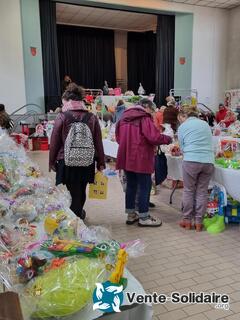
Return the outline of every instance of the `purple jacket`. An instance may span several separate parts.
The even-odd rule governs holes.
[[[49,160],[49,169],[55,169],[55,165],[58,160],[64,159],[64,144],[71,126],[72,120],[64,113],[60,113],[55,121],[54,127],[51,138]],[[95,150],[95,159],[97,163],[97,168],[100,169],[100,166],[105,166],[103,145],[102,142],[102,138],[100,126],[98,120],[96,116],[92,114],[88,122],[88,125],[92,133]],[[79,120],[81,120],[87,111],[85,110],[79,110],[75,111],[69,111]]]
[[[119,145],[117,160],[117,169],[121,169],[138,173],[145,173],[150,174],[154,172],[155,160],[155,154],[154,156],[155,146],[163,144],[168,144],[171,142],[171,138],[165,135],[161,134],[155,126],[151,115],[145,111],[142,107],[134,107],[125,111],[121,119],[117,124],[116,129],[116,138]]]

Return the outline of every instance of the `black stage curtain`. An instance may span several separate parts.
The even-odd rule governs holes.
[[[156,35],[152,32],[137,33],[135,32],[128,32],[128,46],[127,50],[128,68],[128,89],[133,90],[136,95],[139,87],[139,83],[143,83],[142,84],[147,94],[155,93],[155,85],[156,75],[155,77],[156,69]]]
[[[175,16],[167,15],[158,15],[157,34],[157,39],[156,62],[156,101],[158,105],[165,104],[165,97],[169,95],[169,90],[174,88],[174,63],[175,41]]]
[[[114,31],[110,30],[109,30],[61,25],[57,25],[59,61],[60,75],[62,80],[65,74],[69,75],[73,81],[86,88],[98,89],[104,87],[104,80],[107,80],[109,87],[116,87],[115,55],[114,52]]]
[[[53,109],[61,105],[61,101],[60,96],[61,95],[60,84],[59,66],[58,57],[57,42],[56,19],[56,3],[49,0],[39,0],[40,14],[41,29],[42,47],[43,69],[44,83],[45,99],[46,111],[52,108]]]

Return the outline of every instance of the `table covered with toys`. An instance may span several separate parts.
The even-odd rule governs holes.
[[[224,231],[226,223],[240,223],[240,192],[238,187],[240,178],[240,158],[239,139],[227,136],[222,136],[217,139],[217,143],[215,139],[215,149],[216,153],[214,174],[209,188],[209,201],[207,210],[207,214],[204,220],[205,229],[210,233],[218,233]],[[182,162],[183,160],[177,144],[165,147],[168,166],[168,174],[173,180],[183,181],[182,170]]]
[[[24,319],[41,319],[60,318],[90,320],[102,316],[107,308],[107,304],[93,304],[92,298],[99,285],[108,281],[117,288],[124,288],[124,298],[122,306],[131,304],[126,300],[126,292],[136,292],[144,295],[144,290],[138,281],[125,268],[127,260],[143,254],[144,244],[139,240],[122,243],[113,240],[109,231],[101,226],[87,227],[69,208],[69,194],[60,188],[53,186],[51,181],[42,175],[38,167],[28,158],[24,149],[20,147],[8,136],[0,131],[0,142],[1,146],[0,157],[0,279],[6,290],[18,293],[20,300]],[[126,313],[135,312],[138,319],[150,319],[152,315],[152,308],[148,305],[136,306],[132,305]],[[113,319],[127,319],[127,315],[123,312],[121,317]],[[119,305],[114,304],[117,310],[120,306],[120,302],[116,301]],[[107,318],[112,319],[111,315]]]

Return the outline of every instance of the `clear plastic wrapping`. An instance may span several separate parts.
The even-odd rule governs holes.
[[[92,297],[96,282],[102,282],[107,279],[104,264],[99,260],[95,260],[87,258],[78,259],[73,258],[71,259],[63,259],[60,266],[55,268],[53,267],[43,274],[29,282],[24,291],[22,297],[26,303],[26,310],[28,305],[32,311],[24,310],[30,314],[32,318],[48,318],[52,317],[56,318],[70,315],[79,311],[88,304]]]
[[[119,252],[124,247],[131,258],[142,255],[144,248],[143,243],[139,240],[121,244],[113,240],[109,230],[100,226],[87,227],[69,208],[70,204],[70,194],[58,187],[53,186],[51,181],[43,177],[38,167],[27,156],[23,148],[19,146],[7,135],[0,130],[0,220],[0,279],[7,289],[17,292],[20,296],[25,319],[36,318],[59,318],[74,314],[90,303],[96,283],[106,281],[109,277],[109,271],[113,271],[117,262]]]

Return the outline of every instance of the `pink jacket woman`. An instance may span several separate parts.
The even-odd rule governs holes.
[[[171,138],[165,135],[159,133],[154,124],[152,116],[144,110],[144,108],[140,106],[136,106],[125,111],[121,119],[117,124],[116,129],[116,139],[119,145],[116,168],[133,172],[150,174],[154,172],[155,156],[155,146],[163,144],[168,144],[171,142]]]

